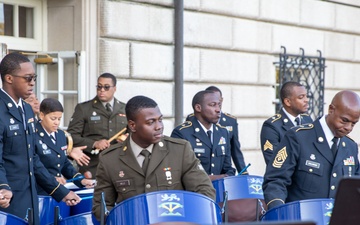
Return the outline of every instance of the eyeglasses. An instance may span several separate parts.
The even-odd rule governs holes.
[[[11,76],[24,78],[29,84],[32,80],[35,81],[36,81],[37,77],[37,75],[28,75],[24,76],[18,75],[10,74]]]
[[[101,86],[103,85],[96,85],[97,90],[100,91],[103,89],[106,91],[108,91],[111,87],[115,87],[113,86],[107,85]]]

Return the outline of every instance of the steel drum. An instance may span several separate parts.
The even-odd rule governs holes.
[[[61,218],[65,218],[70,216],[70,207],[65,204],[67,203],[63,202],[58,202],[50,196],[38,196],[39,202],[39,210],[40,224],[43,225],[50,224],[48,223],[54,222],[54,210],[56,206],[59,206],[60,216]]]
[[[263,221],[281,221],[285,220],[290,221],[315,221],[319,225],[325,225],[329,224],[330,218],[332,211],[334,203],[334,199],[329,199],[323,198],[325,199],[314,199],[298,201],[291,202],[268,210],[262,218]]]
[[[99,221],[96,220],[96,219],[91,212],[87,212],[75,216],[71,216],[58,221],[58,225],[100,225]],[[52,223],[48,225],[52,225],[54,223]]]
[[[93,194],[94,189],[83,189],[85,190],[75,191],[75,193],[79,195],[79,196],[82,200],[77,205],[73,206],[70,207],[70,216],[72,216],[88,212],[91,212],[92,208],[92,204]]]
[[[231,176],[216,180],[212,181],[213,185],[216,190],[216,202],[218,203],[224,201],[224,192],[227,191],[228,193],[228,200],[245,199],[253,198],[256,199],[264,199],[263,193],[262,189],[263,177],[259,176],[247,175],[242,175],[238,176]]]
[[[3,225],[28,225],[28,223],[24,220],[14,215],[3,212],[0,211],[0,224]]]
[[[172,222],[186,222],[204,224],[216,224],[221,223],[221,214],[219,206],[211,199],[201,194],[186,191],[175,190],[171,191],[161,191],[142,194],[128,199],[115,206],[110,212],[105,223],[108,225],[139,225]]]
[[[231,176],[216,180],[212,181],[213,185],[216,190],[216,201],[222,208],[225,197],[225,191],[227,192],[228,198],[227,204],[227,208],[226,212],[228,217],[226,222],[236,222],[253,221],[258,220],[266,208],[262,189],[263,177],[259,176],[247,175],[241,175],[239,176]]]

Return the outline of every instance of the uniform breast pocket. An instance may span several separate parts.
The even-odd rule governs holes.
[[[7,131],[7,137],[9,138],[13,138],[18,136],[22,136],[23,135],[22,133],[24,132],[24,128],[22,124],[11,124],[13,125],[9,125]]]
[[[156,180],[158,187],[159,190],[167,190],[182,189],[180,171],[178,170],[166,170],[168,171],[164,171],[158,172],[156,174]]]
[[[115,181],[115,185],[116,189],[119,194],[119,195],[123,196],[124,199],[126,199],[135,195],[136,195],[135,183],[133,179],[125,179],[121,180],[117,180]]]
[[[318,162],[313,161],[309,160],[300,160],[298,168],[297,178],[294,180],[298,180],[297,186],[298,184],[299,188],[305,191],[311,192],[315,192],[318,190],[321,180],[322,179],[318,179],[323,175],[323,169],[320,163]]]
[[[91,116],[88,120],[88,122],[90,129],[93,129],[101,123],[101,116],[99,115],[95,115],[97,116]]]
[[[343,171],[343,176],[347,177],[351,177],[351,176],[355,175],[355,165],[343,165],[342,169]]]

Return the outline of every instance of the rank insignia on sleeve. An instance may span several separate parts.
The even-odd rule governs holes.
[[[273,149],[273,145],[268,141],[270,140],[266,140],[265,144],[264,145],[264,151],[268,150],[268,149],[272,151]]]
[[[276,156],[273,162],[272,166],[276,168],[281,168],[287,157],[286,146],[284,147],[280,150],[279,151]]]

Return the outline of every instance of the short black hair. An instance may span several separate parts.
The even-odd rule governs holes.
[[[46,115],[53,112],[64,112],[62,104],[56,99],[52,98],[46,98],[41,102],[40,107],[40,112],[41,112],[45,115]]]
[[[146,108],[155,108],[158,106],[156,102],[152,99],[148,97],[140,95],[132,98],[127,102],[125,109],[127,120],[133,120],[134,122],[137,112],[138,114],[139,110]]]
[[[303,85],[298,82],[293,81],[289,81],[289,82],[284,83],[281,88],[280,92],[280,96],[282,103],[284,103],[284,99],[287,98],[289,98],[292,94],[294,86],[295,87],[303,87]]]
[[[209,90],[202,90],[204,91],[199,91],[199,92],[195,94],[192,100],[192,105],[194,112],[195,110],[195,105],[198,104],[202,105],[202,103],[204,99],[205,94],[214,93],[213,91]]]
[[[14,52],[6,55],[2,60],[0,64],[0,68],[1,80],[4,81],[5,81],[5,75],[10,74],[14,74],[19,70],[21,69],[20,65],[21,63],[30,62],[30,60],[25,56],[19,53],[15,52]]]
[[[99,78],[108,78],[112,79],[113,85],[116,86],[116,82],[117,82],[116,78],[113,74],[109,73],[105,73],[101,74],[98,78],[99,81]]]
[[[222,93],[220,89],[218,87],[214,86],[210,86],[208,87],[204,90],[209,90],[215,92],[219,92],[221,97],[222,97]]]

